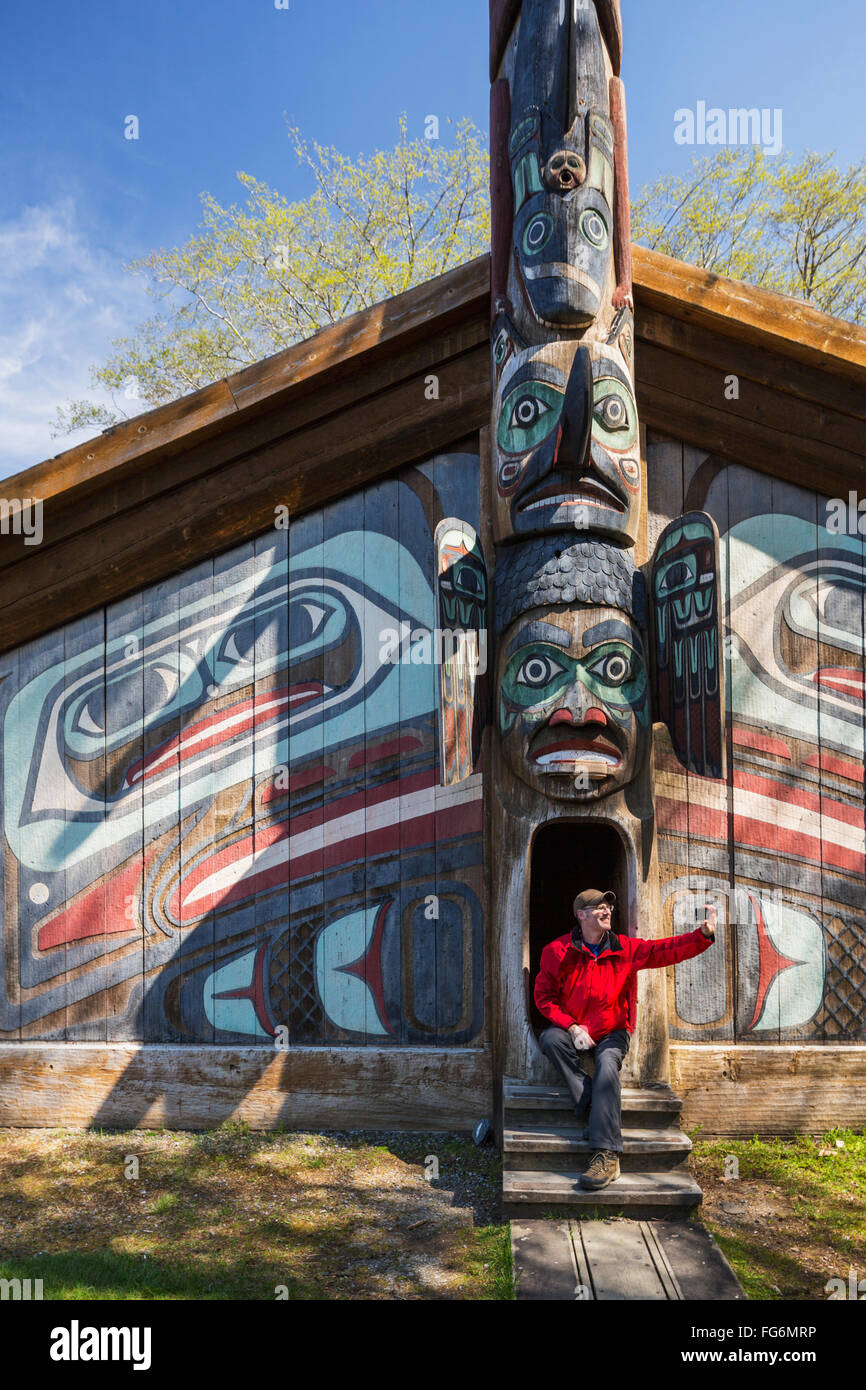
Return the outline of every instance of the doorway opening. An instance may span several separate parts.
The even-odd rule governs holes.
[[[573,898],[587,887],[614,891],[617,900],[612,919],[612,930],[627,934],[630,917],[628,898],[628,880],[625,845],[616,829],[608,825],[556,822],[540,829],[533,844],[531,863],[529,940],[530,964],[526,986],[528,1018],[536,1036],[549,1025],[534,1004],[533,991],[544,946],[573,929]]]

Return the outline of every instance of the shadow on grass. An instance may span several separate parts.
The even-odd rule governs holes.
[[[76,1251],[0,1260],[0,1279],[42,1280],[44,1301],[83,1300],[222,1300],[275,1300],[278,1286],[286,1285],[291,1300],[327,1299],[329,1294],[319,1286],[286,1276],[264,1264],[260,1269],[250,1268],[249,1261],[208,1261],[204,1268],[172,1258],[148,1257],[113,1251],[91,1252]]]
[[[741,1236],[735,1236],[710,1226],[714,1239],[731,1264],[749,1299],[763,1301],[802,1301],[827,1298],[820,1276],[813,1276],[795,1259]]]
[[[339,1132],[327,1136],[350,1149],[381,1149],[403,1162],[426,1168],[431,1157],[437,1161],[438,1175],[430,1178],[429,1185],[433,1190],[451,1194],[451,1206],[471,1211],[474,1227],[485,1227],[501,1224],[502,1160],[498,1149],[491,1144],[476,1146],[471,1139],[456,1133],[438,1133],[418,1134],[398,1132]]]
[[[45,1300],[274,1300],[281,1285],[292,1300],[382,1297],[393,1284],[399,1298],[454,1297],[513,1298],[510,1243],[500,1217],[501,1161],[493,1146],[480,1149],[462,1135],[376,1132],[253,1131],[233,1120],[212,1131],[186,1133],[176,1147],[149,1149],[143,1133],[115,1130],[86,1136],[81,1150],[26,1158],[27,1191],[16,1190],[24,1174],[18,1161],[12,1183],[7,1170],[2,1184],[7,1222],[0,1248],[0,1278],[42,1280]],[[140,1159],[140,1179],[126,1181],[129,1157]],[[394,1158],[414,1171],[395,1176]],[[440,1263],[451,1283],[438,1282]],[[445,1221],[435,1208],[453,1209]]]

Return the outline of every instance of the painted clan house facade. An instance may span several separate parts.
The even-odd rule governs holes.
[[[717,279],[631,246],[619,0],[491,0],[492,255],[12,480],[22,496],[44,497],[45,541],[36,549],[4,537],[0,568],[0,1123],[214,1123],[232,1113],[252,1121],[454,1129],[501,1115],[502,1084],[552,1085],[530,990],[543,944],[569,929],[573,894],[590,885],[617,891],[617,929],[650,937],[692,930],[712,900],[720,914],[715,948],[673,970],[644,973],[626,1085],[673,1088],[705,1133],[768,1133],[863,1121],[866,1038],[866,538],[857,527],[856,491],[863,488],[866,345],[861,331],[774,296]],[[439,400],[424,397],[428,372],[440,376]]]

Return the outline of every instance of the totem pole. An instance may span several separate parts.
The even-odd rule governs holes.
[[[571,929],[572,919],[535,922],[533,904],[544,898],[537,876],[562,876],[562,903],[584,887],[614,888],[618,897],[614,931],[658,936],[660,916],[654,854],[652,761],[653,723],[666,723],[675,755],[698,776],[723,776],[724,725],[719,633],[718,538],[713,521],[701,512],[678,518],[662,533],[652,563],[639,553],[644,482],[634,374],[634,333],[625,103],[620,73],[623,34],[618,0],[491,0],[492,355],[493,403],[487,485],[496,555],[493,595],[494,640],[490,815],[493,928],[499,971],[500,1060],[505,1075],[527,1081],[555,1079],[536,1042],[530,991],[541,944]],[[639,1024],[623,1074],[633,1085],[668,1079],[665,980],[659,971],[641,976]],[[558,863],[535,853],[541,831],[560,825]]]

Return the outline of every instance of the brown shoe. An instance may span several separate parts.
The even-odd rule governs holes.
[[[620,1177],[620,1167],[618,1154],[611,1151],[598,1151],[594,1155],[586,1172],[581,1175],[580,1182],[583,1187],[590,1190],[598,1190],[607,1186]]]

